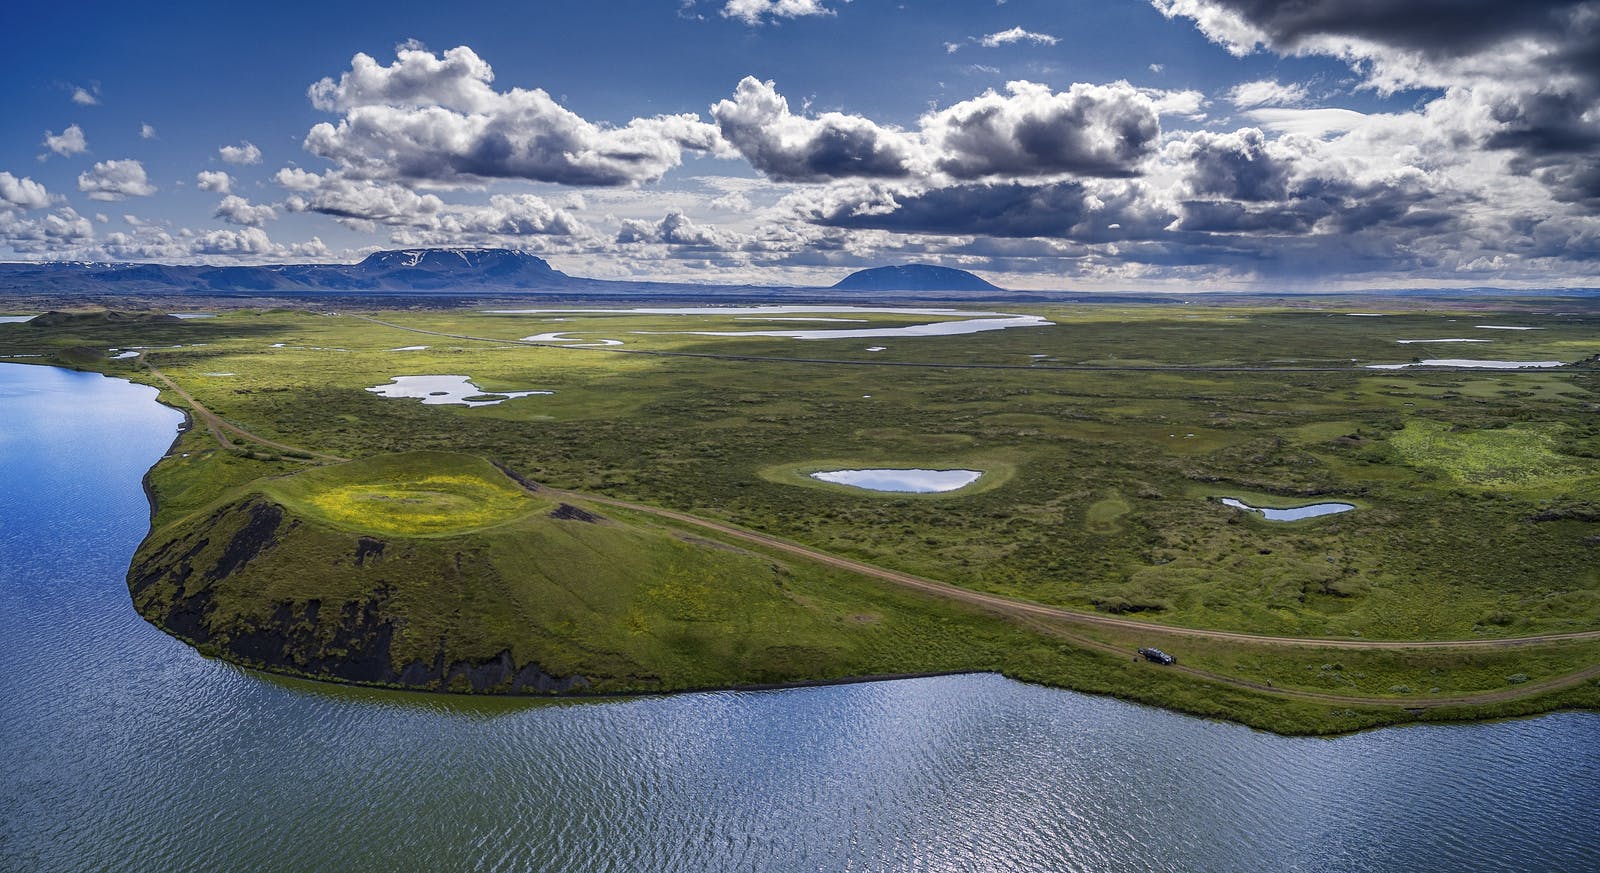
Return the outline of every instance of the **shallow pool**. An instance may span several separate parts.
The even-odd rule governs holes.
[[[509,391],[485,391],[474,384],[469,377],[462,375],[408,375],[392,377],[390,384],[371,387],[365,390],[387,398],[406,398],[419,399],[425,405],[457,404],[472,407],[496,405],[506,400],[535,395],[547,395],[555,393],[547,390]]]
[[[1259,513],[1268,521],[1293,521],[1346,512],[1355,509],[1354,505],[1346,503],[1320,503],[1297,507],[1280,509],[1252,506],[1234,498],[1222,498],[1220,502],[1228,506],[1247,511]]]
[[[876,491],[904,493],[937,493],[957,490],[974,482],[982,476],[982,472],[962,469],[948,470],[878,468],[812,472],[810,476],[821,481]]]
[[[1558,360],[1536,361],[1511,361],[1464,359],[1426,359],[1418,362],[1395,364],[1381,364],[1367,365],[1367,369],[1384,369],[1395,370],[1416,367],[1440,367],[1482,369],[1531,369],[1560,367],[1564,363]]]

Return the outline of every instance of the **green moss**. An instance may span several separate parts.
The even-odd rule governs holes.
[[[1401,431],[1391,436],[1390,441],[1410,464],[1440,471],[1459,482],[1485,487],[1520,488],[1559,486],[1596,475],[1593,467],[1556,451],[1563,427],[1550,424],[1517,424],[1497,429],[1454,428],[1436,421],[1413,420]]]
[[[484,459],[444,452],[410,452],[315,469],[264,484],[266,492],[296,511],[336,527],[381,535],[410,536],[453,534],[502,523],[553,504],[532,499],[524,489]]]

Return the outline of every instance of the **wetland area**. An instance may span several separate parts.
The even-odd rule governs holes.
[[[212,319],[109,321],[92,316],[0,326],[0,353],[30,361],[0,365],[0,391],[14,412],[3,450],[7,509],[5,599],[7,736],[54,737],[11,766],[3,803],[29,825],[8,835],[7,853],[33,868],[107,864],[140,833],[132,863],[201,869],[269,857],[281,866],[380,869],[397,859],[451,867],[470,843],[483,866],[592,856],[597,844],[618,867],[725,870],[781,855],[793,869],[859,863],[932,869],[1014,862],[1032,868],[1541,869],[1594,865],[1600,759],[1596,450],[1600,372],[1580,365],[1537,371],[1370,371],[1401,338],[1437,335],[1454,313],[1389,313],[1304,337],[1311,311],[1056,306],[1026,313],[1048,327],[907,337],[869,355],[853,336],[834,340],[720,335],[746,313],[567,312],[570,336],[629,336],[626,348],[530,345],[541,316],[526,313],[221,311]],[[1524,316],[1539,327],[1494,341],[1507,359],[1585,361],[1600,318]],[[573,702],[329,685],[293,675],[430,690],[615,695],[922,675],[890,681]],[[363,856],[303,857],[329,811],[350,809]],[[821,310],[886,328],[927,323],[927,314]],[[393,377],[399,348],[410,372],[459,374],[411,385]],[[1177,654],[1173,668],[1128,657],[1141,644]],[[98,824],[58,843],[67,809]],[[1533,719],[1361,728],[1545,713]],[[1028,828],[993,828],[994,810]],[[333,564],[337,585],[308,568]]]

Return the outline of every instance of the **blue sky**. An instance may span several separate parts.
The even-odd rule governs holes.
[[[7,118],[0,151],[0,257],[234,263],[354,259],[375,248],[487,244],[532,250],[573,274],[718,282],[817,282],[860,267],[917,260],[974,269],[1013,287],[1114,288],[1589,284],[1599,243],[1600,177],[1594,3],[1419,0],[1410,16],[1374,0],[1310,0],[1293,13],[1253,0],[933,3],[819,0],[665,0],[627,3],[549,2],[446,4],[106,5],[25,4],[4,14],[16,48],[0,58]]]

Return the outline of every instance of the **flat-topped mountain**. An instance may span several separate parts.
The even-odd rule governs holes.
[[[458,282],[465,278],[514,286],[546,286],[567,278],[541,258],[520,251],[497,249],[418,249],[376,252],[347,270],[351,273],[371,277],[380,283],[415,288]]]
[[[155,292],[392,291],[549,289],[580,282],[553,268],[544,259],[511,249],[413,249],[375,252],[357,264],[294,264],[251,266],[167,265],[149,264],[64,262],[0,264],[0,290],[36,291],[46,287],[55,292],[86,291]]]
[[[831,287],[843,290],[883,291],[998,291],[1002,289],[968,271],[926,264],[905,264],[860,270],[851,274]]]

